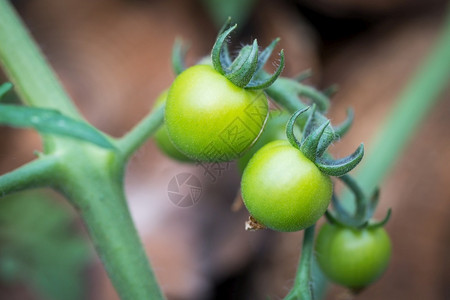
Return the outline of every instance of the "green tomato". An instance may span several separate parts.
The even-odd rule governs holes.
[[[269,113],[269,117],[267,121],[263,131],[257,141],[237,162],[238,167],[241,172],[242,173],[253,155],[262,147],[270,142],[277,140],[287,140],[286,133],[286,125],[291,116],[288,112],[276,110]],[[296,127],[296,136],[298,137],[302,136],[300,130]]]
[[[391,253],[391,245],[389,237],[386,232],[382,227],[371,229],[367,228],[363,229],[356,229],[333,225],[327,223],[321,229],[317,238],[316,245],[316,256],[320,267],[326,276],[337,283],[355,289],[360,289],[370,284],[379,278],[387,268]]]
[[[291,145],[288,141],[279,140],[270,143],[260,149],[250,160],[243,173],[241,187],[244,203],[251,215],[260,223],[273,230],[290,232],[304,229],[314,224],[325,212],[330,202],[332,193],[332,183],[329,177],[321,172],[301,151]]]
[[[177,77],[170,88],[167,100],[165,114],[165,122],[171,140],[179,150],[194,160],[215,162],[220,161],[228,161],[238,157],[254,143],[262,131],[268,115],[268,101],[263,91],[253,91],[239,88],[209,65],[197,65],[187,69]]]
[[[183,162],[192,162],[192,160],[188,157],[179,151],[173,144],[168,135],[166,126],[163,124],[157,131],[154,136],[154,139],[159,149],[170,158]],[[164,104],[167,98],[168,89],[160,94],[155,103],[155,108],[157,108]]]

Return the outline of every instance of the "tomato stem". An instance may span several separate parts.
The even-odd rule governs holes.
[[[0,61],[3,66],[6,74],[14,84],[16,90],[21,98],[26,104],[36,106],[57,109],[62,113],[73,118],[80,119],[80,115],[49,65],[34,42],[30,37],[23,23],[19,18],[14,10],[6,0],[0,0]]]
[[[297,271],[296,280],[295,278],[294,286],[291,291],[284,299],[287,300],[301,299],[302,300],[315,300],[313,292],[311,275],[312,271],[314,240],[315,225],[314,225],[304,230],[304,234],[301,255]]]
[[[33,188],[44,187],[50,185],[52,179],[57,172],[57,158],[52,155],[48,156],[44,156],[24,165],[21,167],[10,172],[0,176],[0,193],[1,197],[7,196],[9,194],[27,189]]]
[[[121,138],[117,140],[117,146],[119,150],[123,155],[125,159],[129,159],[132,154],[148,140],[148,138],[152,136],[163,123],[164,117],[165,104],[156,108],[149,114],[143,119],[133,128],[125,135]]]
[[[76,140],[51,134],[42,135],[44,142],[44,154],[36,160],[0,177],[0,193],[5,194],[28,188],[49,185],[63,193],[74,207],[78,209],[87,227],[92,240],[109,276],[121,299],[139,300],[156,299],[164,299],[136,231],[128,209],[123,189],[123,175],[127,159],[156,129],[163,121],[163,106],[142,121],[138,126],[117,143],[121,150],[105,149],[89,143],[81,143]],[[7,0],[0,0],[0,60],[6,73],[14,84],[17,91],[25,103],[32,106],[54,109],[71,118],[85,122],[53,72],[11,5]]]

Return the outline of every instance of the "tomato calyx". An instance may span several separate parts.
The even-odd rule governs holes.
[[[210,59],[208,59],[207,64],[212,64],[215,70],[232,82],[236,86],[250,90],[258,90],[267,88],[275,82],[279,77],[284,67],[285,59],[283,50],[280,51],[280,61],[276,71],[272,74],[269,74],[262,69],[268,60],[280,39],[276,38],[263,51],[259,51],[257,40],[255,39],[252,44],[243,46],[234,60],[232,59],[228,49],[227,38],[237,26],[236,24],[231,26],[231,18],[228,19],[219,32],[215,43],[212,49]],[[188,48],[178,37],[174,43],[172,50],[172,68],[177,76],[186,69],[185,58]],[[204,64],[206,59],[202,59],[198,64]]]
[[[380,190],[377,188],[370,196],[363,192],[363,191],[357,182],[348,175],[345,175],[339,178],[349,189],[354,196],[356,204],[356,209],[353,215],[348,212],[342,205],[337,196],[334,193],[331,200],[334,210],[334,214],[329,210],[326,211],[325,215],[328,221],[332,224],[360,229],[366,228],[371,229],[382,227],[387,224],[391,216],[392,210],[389,208],[385,216],[381,221],[377,222],[372,221],[372,218],[379,201]]]
[[[299,116],[311,108],[309,107],[303,108],[294,113],[289,120],[286,127],[286,134],[291,145],[297,148],[324,173],[331,176],[342,176],[350,171],[361,161],[364,154],[364,147],[362,143],[350,156],[335,160],[329,155],[325,153],[328,147],[335,141],[339,139],[341,134],[346,132],[349,128],[353,119],[352,114],[343,124],[338,127],[338,135],[328,120],[323,121],[316,117],[316,106],[314,103],[305,125],[301,141],[296,138],[294,134],[294,126],[296,121]]]
[[[242,88],[255,90],[268,88],[279,77],[284,67],[284,51],[280,50],[280,62],[276,71],[271,76],[262,69],[273,51],[280,38],[275,39],[267,48],[260,52],[256,38],[251,45],[247,45],[242,47],[237,57],[233,61],[228,51],[227,38],[237,26],[236,24],[231,26],[231,19],[229,18],[221,29],[211,52],[212,64],[216,71],[223,75],[235,85]]]

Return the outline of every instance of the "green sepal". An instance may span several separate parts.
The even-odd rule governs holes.
[[[390,219],[392,213],[392,209],[390,208],[389,208],[386,214],[386,215],[382,221],[373,223],[369,223],[369,226],[368,224],[367,228],[372,229],[374,229],[385,226]]]
[[[338,125],[333,127],[334,130],[336,135],[340,138],[342,137],[348,132],[352,125],[354,120],[354,112],[352,108],[348,108],[347,111],[347,117],[345,121]]]
[[[341,176],[351,171],[361,161],[364,154],[364,147],[362,143],[355,151],[355,152],[348,156],[344,158],[336,160],[325,158],[321,158],[315,161],[316,166],[324,173],[331,176]]]
[[[280,40],[280,38],[277,38],[273,40],[270,45],[265,48],[259,55],[257,67],[255,71],[255,73],[259,72],[263,67],[271,55],[274,49]]]
[[[220,60],[222,64],[225,71],[227,72],[229,69],[232,63],[232,60],[230,56],[229,51],[228,45],[229,44],[225,43],[222,48],[220,54]]]
[[[347,218],[350,218],[350,216],[343,206],[342,205],[340,201],[337,196],[336,196],[334,192],[332,195],[331,202],[333,206],[334,209],[338,215],[341,215]]]
[[[3,96],[13,88],[13,84],[9,82],[6,82],[1,85],[0,86],[0,100],[1,100]]]
[[[333,126],[328,126],[319,142],[319,144],[317,150],[317,157],[321,157],[325,152],[330,145],[337,139],[337,137],[332,127]]]
[[[250,82],[253,76],[258,65],[258,47],[257,40],[255,39],[250,49],[248,46],[243,47],[239,55],[236,59],[231,66],[231,72],[226,74],[225,77],[235,84],[235,85],[243,88]]]
[[[221,58],[221,54],[223,46],[224,43],[226,39],[231,32],[236,29],[237,25],[238,24],[235,24],[224,31],[218,36],[214,45],[212,49],[211,56],[214,69],[218,72],[223,75],[225,75],[225,71],[222,65]]]
[[[365,217],[368,220],[370,220],[373,216],[379,201],[380,188],[376,188],[376,189],[373,193],[366,206]]]
[[[247,61],[250,54],[252,50],[252,46],[248,45],[244,45],[240,50],[238,56],[237,56],[229,67],[228,70],[224,70],[228,73],[227,74],[238,71],[244,64]]]
[[[328,119],[328,121],[324,123],[313,132],[306,137],[302,142],[300,147],[300,151],[309,159],[313,162],[316,163],[318,145],[324,133],[326,128],[329,126],[330,122]]]
[[[316,126],[315,121],[316,104],[312,104],[311,109],[311,111],[308,117],[304,127],[302,139],[301,143],[303,143],[306,138],[311,134]]]
[[[335,84],[333,84],[322,91],[323,94],[330,98],[331,97],[336,94],[339,90],[339,85]]]
[[[186,69],[185,60],[186,54],[189,47],[188,46],[183,44],[183,42],[181,38],[176,38],[172,49],[172,54],[171,58],[172,62],[172,67],[175,74],[178,75]]]
[[[6,105],[2,104],[0,107],[0,124],[14,127],[25,128],[32,128],[42,133],[61,135],[80,139],[97,145],[104,148],[114,149],[115,148],[107,138],[95,128],[85,123],[70,118],[60,113],[59,111],[41,108],[12,105]]]
[[[288,140],[292,146],[300,150],[301,142],[295,137],[294,133],[295,123],[298,117],[303,113],[309,109],[311,107],[305,107],[307,108],[300,109],[295,112],[290,118],[286,126],[286,135]]]
[[[331,224],[333,224],[341,226],[345,226],[345,224],[335,216],[328,210],[326,210],[324,215],[325,215],[326,220]]]
[[[361,224],[356,220],[347,215],[347,216],[342,215],[336,216],[332,214],[328,209],[325,213],[326,218],[329,223],[344,227],[361,228],[367,227],[368,226],[368,222],[367,221]]]
[[[248,84],[244,87],[247,89],[253,90],[264,89],[272,85],[277,79],[280,75],[283,70],[285,65],[285,61],[284,52],[282,49],[280,52],[280,63],[276,71],[271,75],[264,80],[254,80],[252,79],[249,84]]]
[[[297,82],[301,82],[311,77],[312,75],[313,74],[311,69],[308,69],[300,73],[293,78],[293,80]]]
[[[231,27],[231,16],[228,16],[224,23],[220,29],[218,33],[217,37],[218,39],[220,35],[226,30],[230,27]]]
[[[220,60],[224,69],[225,70],[230,67],[230,66],[232,62],[229,52],[228,45],[227,43],[224,43],[222,46],[220,53]],[[231,18],[230,15],[222,26],[218,33],[217,38],[227,29],[231,26]]]

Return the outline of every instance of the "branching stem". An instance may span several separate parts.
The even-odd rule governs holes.
[[[21,167],[10,172],[0,176],[0,197],[3,197],[15,192],[32,188],[45,187],[51,185],[52,181],[51,182],[52,177],[57,176],[57,158],[54,156],[44,156],[24,165]]]

